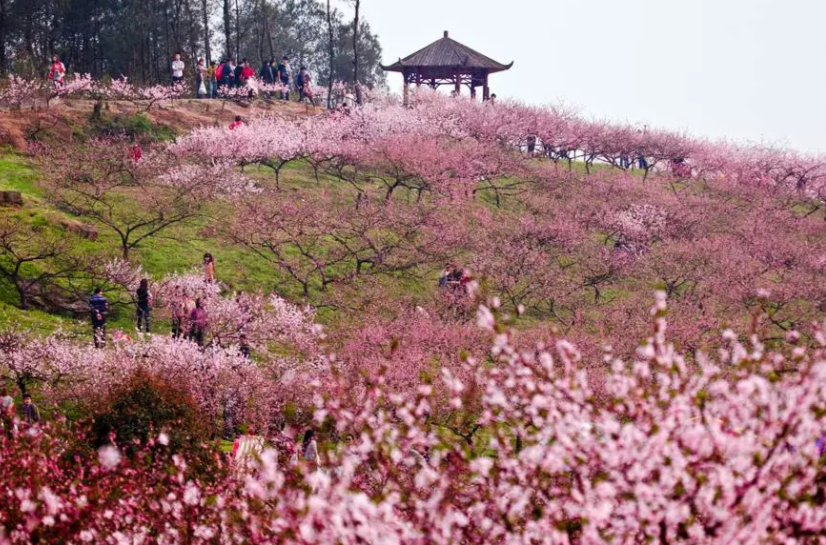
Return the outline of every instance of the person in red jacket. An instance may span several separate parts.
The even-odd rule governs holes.
[[[130,149],[130,159],[135,163],[139,163],[142,158],[143,153],[140,145],[136,143]]]
[[[241,116],[236,116],[235,120],[229,125],[229,130],[234,130],[244,124],[242,120]]]
[[[63,85],[65,81],[66,68],[57,55],[52,57],[52,63],[50,67],[48,78],[56,88]]]
[[[240,79],[242,85],[246,83],[249,79],[255,77],[255,72],[250,65],[246,58],[243,62],[242,67]]]

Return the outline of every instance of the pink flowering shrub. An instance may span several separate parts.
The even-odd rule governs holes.
[[[770,352],[753,338],[743,345],[732,331],[723,332],[723,349],[716,355],[699,354],[690,362],[668,343],[665,296],[658,293],[652,333],[629,362],[604,353],[608,397],[596,402],[577,348],[563,339],[550,346],[517,347],[495,308],[479,307],[478,326],[494,336],[489,365],[468,357],[462,375],[444,368],[441,380],[453,408],[464,408],[471,384],[481,391],[475,424],[484,431],[462,442],[429,422],[435,389],[423,385],[407,393],[391,393],[382,377],[366,389],[351,389],[348,377],[328,383],[316,395],[315,419],[327,436],[341,439],[324,454],[324,472],[313,472],[302,462],[284,461],[274,449],[263,452],[258,470],[235,481],[218,470],[206,481],[190,474],[185,458],[164,456],[165,434],[146,442],[153,455],[125,458],[116,444],[95,453],[74,453],[71,437],[50,426],[34,436],[22,433],[0,441],[3,457],[16,463],[0,465],[1,539],[22,544],[34,538],[79,542],[97,539],[186,543],[229,543],[241,538],[254,542],[425,543],[624,543],[651,540],[679,543],[782,543],[818,541],[826,521],[821,437],[826,433],[826,336],[816,327],[811,347],[792,334],[780,351]]]
[[[19,108],[25,103],[33,103],[43,92],[44,83],[38,81],[25,79],[14,75],[10,75],[7,80],[0,85],[0,104],[6,105],[12,108]]]

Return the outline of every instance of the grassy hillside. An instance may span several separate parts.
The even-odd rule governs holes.
[[[527,159],[515,150],[511,159],[521,172],[484,182],[472,200],[457,206],[403,187],[392,195],[400,211],[431,206],[440,218],[463,232],[444,256],[471,269],[486,297],[498,296],[510,310],[525,307],[519,328],[539,337],[551,331],[600,343],[617,333],[628,333],[626,351],[646,334],[651,293],[665,288],[675,303],[671,312],[685,322],[675,339],[693,348],[707,346],[723,325],[745,329],[759,306],[771,317],[765,333],[770,342],[787,330],[817,318],[822,295],[806,277],[819,274],[798,254],[806,244],[818,249],[826,240],[819,229],[824,212],[805,199],[776,197],[723,183],[677,179],[656,172],[643,181],[640,171],[625,172],[595,163],[587,174],[583,164]],[[217,276],[230,291],[273,292],[297,302],[311,302],[318,310],[318,320],[336,330],[372,316],[392,320],[402,308],[439,306],[438,273],[447,258],[425,259],[421,265],[360,276],[324,287],[314,279],[309,300],[283,267],[275,264],[267,246],[234,244],[227,231],[238,231],[236,206],[254,207],[257,203],[277,215],[309,203],[308,213],[348,218],[362,197],[380,204],[392,173],[364,171],[345,174],[357,181],[346,181],[329,164],[316,170],[304,159],[290,161],[281,172],[278,192],[272,169],[254,163],[242,168],[265,192],[235,204],[222,200],[203,205],[198,216],[140,244],[131,256],[155,280],[171,273],[200,269],[203,253],[215,255]],[[191,101],[144,114],[114,104],[98,119],[91,116],[89,103],[72,103],[49,113],[73,128],[69,136],[61,129],[42,129],[39,140],[83,147],[85,139],[108,127],[130,127],[145,142],[167,138],[173,132],[183,136],[197,126],[225,123],[241,108]],[[0,154],[0,190],[21,191],[25,205],[0,209],[0,215],[67,235],[65,222],[90,223],[52,206],[41,184],[50,166],[39,154],[27,155],[7,147]],[[18,324],[44,333],[58,328],[83,332],[86,325],[66,316],[18,309],[16,292],[7,280],[0,279],[1,325]],[[117,233],[98,223],[96,241],[73,239],[77,251],[95,260],[108,260],[118,255]],[[343,225],[343,232],[322,234],[314,255],[303,256],[300,246],[286,244],[286,258],[305,266],[338,246],[355,225]],[[303,106],[268,103],[245,112],[249,115],[302,116]],[[357,244],[389,244],[399,234],[380,226]],[[132,331],[132,306],[116,307],[111,325]],[[322,267],[332,275],[355,266],[349,259]],[[765,305],[752,295],[759,287],[780,295]],[[80,308],[94,285],[88,284],[74,295]],[[38,124],[43,113],[33,112],[21,118]],[[125,192],[121,207],[137,206]],[[786,262],[775,259],[775,252],[788,252]],[[492,183],[503,190],[498,194],[490,189]],[[793,271],[783,264],[801,264]],[[298,215],[286,224],[303,221]]]

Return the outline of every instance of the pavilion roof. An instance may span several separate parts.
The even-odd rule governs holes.
[[[471,70],[478,69],[483,69],[491,73],[508,70],[512,67],[513,62],[507,65],[498,62],[450,38],[448,32],[445,30],[444,37],[389,66],[381,66],[386,71],[404,72],[407,68],[459,68]]]

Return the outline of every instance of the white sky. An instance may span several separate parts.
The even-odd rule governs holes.
[[[500,97],[518,98],[533,105],[560,102],[581,107],[586,115],[687,130],[698,136],[722,137],[787,145],[806,151],[826,151],[826,0],[362,0],[362,13],[380,37],[386,65],[440,38],[447,29],[451,37],[502,63],[516,62],[512,70],[491,76],[491,89]],[[400,91],[401,75],[393,73],[388,78],[392,91]],[[344,13],[353,13],[346,0],[335,0]]]

